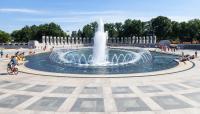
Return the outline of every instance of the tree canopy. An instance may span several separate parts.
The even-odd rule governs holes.
[[[11,41],[11,38],[9,34],[5,32],[0,30],[0,43],[7,43]]]
[[[182,42],[186,41],[199,40],[200,42],[200,20],[198,19],[194,19],[187,22],[182,22],[172,21],[168,18],[163,16],[159,16],[157,17],[145,22],[140,20],[128,19],[123,22],[110,23],[106,23],[104,26],[105,31],[109,31],[108,32],[109,37],[126,37],[139,36],[156,35],[158,39],[158,41],[167,39],[170,40],[177,40]],[[0,42],[8,42],[12,41],[17,42],[27,42],[30,40],[36,40],[41,41],[43,35],[50,36],[57,36],[68,37],[68,36],[62,29],[58,24],[52,23],[47,23],[49,24],[34,25],[30,26],[26,26],[19,30],[16,30],[9,34],[3,31],[0,31]],[[95,32],[98,26],[97,22],[93,22],[86,25],[81,29],[77,31],[73,31],[71,35],[73,37],[86,37],[90,38],[94,37]]]
[[[24,27],[20,30],[13,31],[11,35],[14,40],[14,41],[19,42],[28,42],[30,40],[36,40],[40,41],[42,40],[42,36],[44,35],[49,36],[61,36],[66,37],[67,35],[61,28],[60,26],[54,23],[50,23],[48,24],[44,24],[37,26],[36,25],[30,26],[26,26]]]
[[[126,37],[139,36],[156,35],[158,39],[158,41],[167,39],[170,40],[177,40],[184,41],[185,39],[193,40],[200,40],[200,20],[198,19],[194,19],[187,22],[182,22],[170,21],[172,20],[168,18],[163,16],[159,16],[155,18],[154,18],[149,21],[144,22],[140,20],[136,20],[128,19],[124,21],[124,23],[119,22],[115,23],[107,23],[104,25],[105,31],[109,31],[108,32],[109,37]],[[97,23],[95,22],[92,24],[88,24],[83,27],[82,32],[80,29],[79,32],[79,36],[89,37],[93,37],[94,36],[95,28],[94,23]]]

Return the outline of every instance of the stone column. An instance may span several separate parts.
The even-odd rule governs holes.
[[[65,45],[69,44],[68,43],[68,37],[65,37]]]
[[[133,36],[132,39],[132,44],[135,44],[135,36]]]
[[[142,44],[145,44],[145,36],[143,36],[142,39]]]
[[[50,36],[49,43],[49,45],[52,45],[52,36]]]
[[[141,44],[142,40],[142,39],[143,38],[139,37],[138,36],[139,44]]]
[[[153,42],[153,38],[154,37],[150,36],[150,44],[154,43]]]
[[[62,46],[63,44],[63,37],[60,38],[61,42],[60,42]]]
[[[58,45],[60,45],[60,37],[57,37],[57,41],[58,39],[57,44]]]
[[[157,42],[157,37],[155,35],[154,38],[153,44],[156,44]]]
[[[146,44],[149,44],[149,36],[146,36]]]
[[[54,35],[53,40],[53,45],[56,45],[56,37]]]
[[[81,38],[79,36],[78,38],[78,44],[82,43],[81,42]]]
[[[45,40],[45,36],[42,36],[42,43],[45,44],[46,44]]]
[[[77,45],[79,41],[78,37],[76,37],[75,42]]]
[[[46,45],[49,45],[49,36],[46,36]]]
[[[138,37],[136,35],[135,40],[135,44],[138,44]]]

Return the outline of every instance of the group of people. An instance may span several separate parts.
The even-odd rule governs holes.
[[[170,52],[168,51],[175,52],[179,49],[178,48],[177,46],[157,46],[159,47],[161,51],[168,52],[166,51]]]
[[[198,57],[198,54],[196,50],[194,55],[188,55],[190,54],[184,55],[184,52],[182,52],[182,55],[180,59],[180,62],[184,62],[185,64],[185,61],[190,61],[188,60],[194,59]]]

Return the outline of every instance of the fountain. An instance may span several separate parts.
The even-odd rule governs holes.
[[[98,28],[95,34],[94,39],[94,44],[91,53],[91,49],[86,49],[70,50],[70,51],[66,49],[54,49],[54,50],[50,55],[49,57],[51,61],[56,63],[63,64],[71,64],[85,66],[107,66],[133,64],[139,63],[141,64],[146,63],[150,63],[152,59],[151,53],[149,51],[139,48],[135,48],[130,51],[129,50],[121,49],[107,49],[106,42],[107,44],[108,34],[108,33],[104,31],[104,24],[101,18],[98,24]]]
[[[94,39],[94,43],[93,47],[84,47],[76,49],[56,48],[50,53],[44,53],[32,56],[26,59],[31,62],[26,63],[27,67],[38,70],[57,73],[84,74],[95,74],[95,76],[98,74],[121,74],[140,73],[158,71],[168,69],[174,67],[179,64],[173,60],[178,57],[174,56],[155,52],[150,52],[142,48],[134,47],[126,47],[121,48],[117,47],[106,47],[108,37],[108,33],[104,31],[104,25],[101,19],[98,24],[98,28],[95,34]],[[141,37],[134,37],[132,41],[137,42],[144,43],[145,39]],[[116,42],[119,43],[119,38],[116,38]],[[151,42],[152,40],[148,41],[146,42]]]

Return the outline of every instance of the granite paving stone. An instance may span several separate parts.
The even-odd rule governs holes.
[[[14,83],[16,84],[12,84],[4,87],[2,88],[7,89],[16,90],[29,85],[30,84],[20,83]]]
[[[0,100],[0,107],[7,108],[13,108],[22,103],[31,98],[33,96],[23,95],[13,95],[9,96]]]
[[[192,100],[200,103],[200,92],[194,92],[192,93],[182,94]]]
[[[59,86],[61,87],[58,87],[52,91],[52,93],[56,93],[65,94],[70,94],[74,91],[75,87]]]
[[[185,90],[188,89],[184,87],[179,85],[170,83],[171,84],[162,84],[161,86],[170,90],[173,91]]]
[[[115,98],[116,105],[119,112],[123,112],[138,111],[150,111],[150,109],[140,98],[136,97],[129,97],[125,98]]]
[[[115,94],[129,94],[134,92],[128,87],[112,87],[112,93]]]
[[[42,92],[48,89],[50,86],[46,85],[35,85],[35,86],[25,89],[25,91],[38,92]]]
[[[102,87],[84,87],[84,88],[81,93],[82,94],[102,94]]]
[[[141,91],[145,93],[150,93],[161,92],[163,91],[154,86],[149,85],[147,86],[137,86]]]
[[[40,99],[39,100],[32,104],[28,107],[25,109],[32,110],[47,111],[56,111],[63,103],[66,99],[67,98],[61,97],[44,97]]]
[[[71,112],[104,112],[104,105],[103,98],[78,98],[74,105],[73,106],[71,110]]]
[[[185,102],[173,96],[169,95],[165,96],[155,96],[151,97],[153,100],[163,108],[166,109],[176,109],[187,108],[191,108],[192,106]]]

